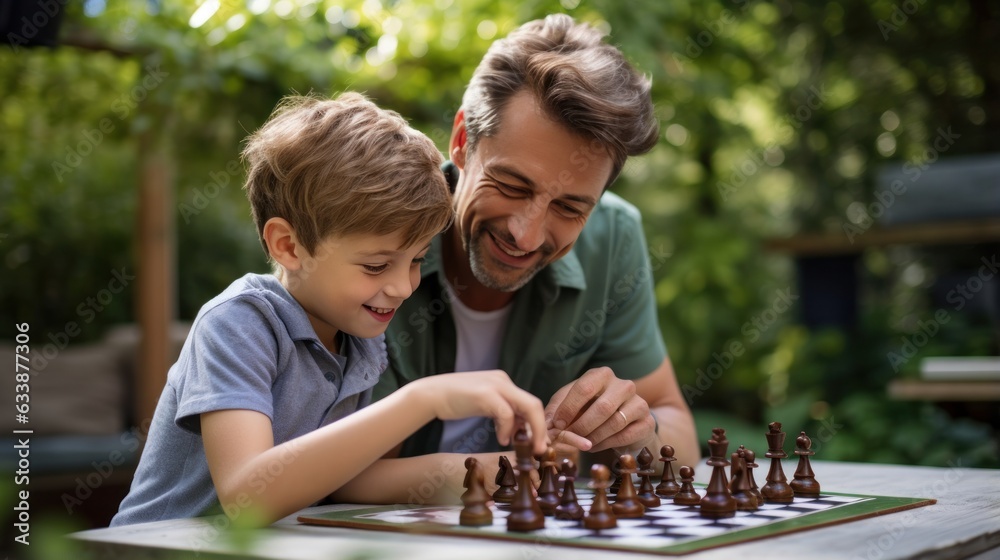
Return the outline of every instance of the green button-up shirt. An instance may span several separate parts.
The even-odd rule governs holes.
[[[556,391],[593,367],[609,366],[619,378],[636,379],[650,374],[667,356],[659,326],[652,282],[652,270],[638,210],[615,194],[606,192],[594,209],[571,252],[542,270],[515,295],[501,345],[499,368],[507,372],[515,383],[547,402]],[[421,268],[422,284],[403,304],[386,332],[390,365],[375,388],[374,399],[380,399],[405,384],[421,377],[454,371],[457,341],[442,262],[441,238],[435,238]],[[431,453],[438,450],[443,424],[435,420],[404,443],[403,457]]]

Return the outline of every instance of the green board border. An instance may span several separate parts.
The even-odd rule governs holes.
[[[465,537],[542,545],[560,546],[665,555],[682,555],[709,549],[769,538],[781,535],[864,519],[934,504],[935,499],[879,496],[827,492],[823,495],[863,498],[863,501],[846,504],[789,519],[781,519],[764,525],[730,530],[721,535],[699,538],[659,548],[652,548],[614,544],[581,538],[564,538],[513,532],[493,532],[457,525],[451,526],[434,523],[415,523],[401,524],[371,519],[357,520],[358,515],[415,509],[429,506],[394,505],[329,512],[297,517],[298,521],[305,524],[405,533]]]

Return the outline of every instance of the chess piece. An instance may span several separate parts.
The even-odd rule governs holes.
[[[738,511],[754,511],[758,509],[759,504],[755,495],[751,492],[748,478],[745,457],[745,448],[742,447],[731,455],[731,471],[734,477],[731,486],[732,495],[736,502]]]
[[[705,494],[700,503],[700,512],[703,517],[712,518],[726,518],[735,516],[737,509],[737,504],[730,491],[725,469],[730,464],[726,457],[727,449],[729,443],[725,436],[725,430],[721,428],[714,428],[712,437],[708,442],[710,457],[707,462],[713,469],[708,487]]]
[[[537,500],[540,508],[544,515],[549,516],[554,515],[556,509],[560,503],[559,498],[557,484],[557,464],[555,461],[555,452],[553,448],[549,447],[539,459],[539,464],[540,484],[537,490]]]
[[[668,498],[673,496],[680,490],[680,485],[676,482],[673,471],[672,464],[677,459],[673,456],[675,452],[673,447],[669,445],[664,445],[660,450],[660,461],[664,463],[663,467],[663,471],[660,484],[656,486],[655,493],[659,496]]]
[[[609,529],[617,527],[617,520],[607,498],[607,489],[610,485],[609,481],[611,473],[605,465],[595,464],[591,470],[591,480],[587,485],[596,492],[590,510],[583,518],[583,526],[588,529],[594,530]]]
[[[811,450],[811,440],[803,430],[796,440],[797,449],[793,452],[800,457],[793,479],[790,485],[795,496],[818,496],[820,493],[820,486],[811,468],[810,457],[816,453]]]
[[[730,488],[732,492],[733,486],[735,483],[737,475],[737,470],[731,466],[730,471]],[[745,450],[745,445],[740,445],[738,449],[733,453],[737,453],[741,450]]]
[[[638,491],[637,497],[646,509],[661,506],[661,500],[654,492],[651,477],[656,473],[652,467],[653,457],[648,448],[643,447],[638,456],[640,483],[640,487]]]
[[[629,518],[633,518],[642,517],[645,511],[645,507],[638,498],[632,479],[632,474],[637,472],[635,459],[632,455],[624,454],[619,457],[621,480],[621,485],[616,497],[615,503],[611,506],[616,517]]]
[[[576,465],[571,459],[564,458],[561,465],[562,479],[564,484],[560,502],[555,511],[555,518],[563,520],[580,520],[584,515],[584,511],[578,502],[577,496],[575,492],[575,482],[577,470]]]
[[[492,495],[493,500],[498,504],[508,504],[512,502],[516,492],[516,487],[515,474],[508,458],[504,455],[500,455],[499,460],[499,468],[494,482],[500,486]]]
[[[493,512],[486,504],[490,497],[484,485],[484,474],[481,466],[476,458],[468,457],[465,462],[467,473],[465,484],[468,490],[460,497],[465,507],[460,512],[459,524],[463,526],[477,526],[492,525],[493,519]]]
[[[516,468],[518,484],[517,490],[511,505],[511,512],[507,518],[508,530],[520,532],[525,532],[544,528],[545,521],[544,516],[534,496],[534,489],[531,478],[531,472],[534,468],[534,463],[531,452],[531,442],[525,430],[521,429],[516,432],[514,438],[514,446],[516,458]]]
[[[622,482],[621,470],[621,465],[619,460],[617,457],[613,462],[611,466],[611,472],[615,477],[614,481],[611,485],[609,489],[611,493],[616,494],[619,492]]]
[[[689,466],[681,466],[679,470],[679,474],[681,481],[680,487],[678,491],[673,497],[674,504],[689,506],[698,506],[701,501],[701,496],[695,491],[693,486],[694,474],[694,470]]]
[[[785,437],[785,433],[781,431],[781,422],[771,422],[769,426],[769,430],[766,436],[768,443],[768,450],[765,456],[771,459],[770,468],[766,479],[767,481],[761,490],[766,503],[791,503],[793,499],[793,490],[788,484],[781,465],[781,459],[787,458],[787,454],[782,450]]]
[[[763,496],[753,476],[753,469],[758,468],[759,465],[755,462],[755,452],[750,449],[745,449],[744,453],[744,457],[746,468],[746,473],[751,493],[756,497],[758,506],[763,505],[765,501]]]

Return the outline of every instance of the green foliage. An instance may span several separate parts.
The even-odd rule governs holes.
[[[134,229],[140,173],[140,140],[169,156],[176,208],[178,317],[190,320],[202,304],[241,274],[267,270],[241,189],[242,169],[233,174],[242,138],[260,125],[283,94],[359,90],[405,115],[444,151],[465,84],[490,43],[530,19],[561,11],[601,27],[650,78],[663,138],[651,153],[630,162],[613,188],[642,209],[654,263],[661,322],[675,368],[695,410],[722,409],[756,427],[781,414],[788,427],[851,415],[852,422],[825,446],[841,458],[911,460],[913,442],[932,436],[956,442],[952,447],[936,440],[918,462],[961,450],[978,428],[951,422],[922,405],[885,402],[886,382],[915,370],[917,357],[895,372],[886,355],[933,310],[926,294],[941,266],[925,254],[873,251],[865,255],[865,308],[872,311],[856,332],[811,332],[796,324],[800,305],[782,306],[780,293],[798,294],[790,259],[763,250],[766,239],[806,231],[840,231],[861,221],[883,164],[922,161],[939,127],[952,127],[962,135],[946,156],[1000,149],[1000,60],[993,55],[998,8],[980,0],[920,5],[913,14],[897,14],[898,5],[888,0],[828,3],[755,0],[610,1],[546,0],[530,3],[382,0],[224,2],[205,18],[196,17],[208,3],[125,0],[89,16],[79,3],[70,3],[62,37],[68,46],[53,50],[0,49],[0,132],[19,141],[0,143],[0,321],[28,321],[41,340],[75,320],[83,329],[73,343],[96,338],[108,325],[134,319],[132,285],[86,322],[77,309],[108,286],[112,270],[136,271]],[[920,355],[996,354],[992,326],[956,315],[954,321]],[[922,436],[894,442],[880,430],[903,421]],[[918,283],[905,279],[914,265],[922,271]],[[983,448],[970,444],[969,454],[979,457]]]

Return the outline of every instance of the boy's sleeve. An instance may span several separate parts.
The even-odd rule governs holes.
[[[196,322],[188,343],[192,345],[183,362],[178,362],[179,371],[174,381],[178,397],[178,407],[175,421],[179,427],[200,434],[200,414],[225,409],[238,409],[253,410],[266,415],[273,420],[272,386],[277,376],[279,351],[273,321],[266,312],[247,299],[233,299],[208,311]]]

